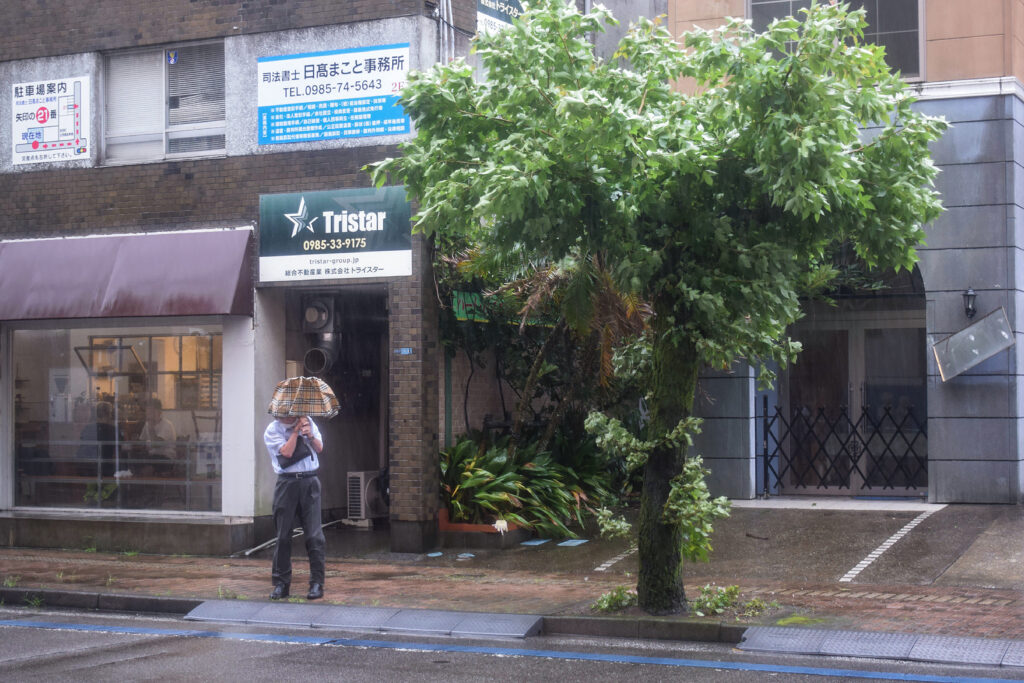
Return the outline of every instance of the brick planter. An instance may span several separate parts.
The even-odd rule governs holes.
[[[442,547],[451,548],[496,549],[505,549],[513,547],[530,538],[533,534],[528,530],[513,523],[509,523],[508,531],[502,535],[491,524],[475,524],[449,521],[447,508],[442,506],[439,511],[438,518]]]

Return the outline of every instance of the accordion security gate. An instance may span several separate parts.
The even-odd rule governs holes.
[[[851,415],[845,406],[833,408],[796,406],[787,414],[780,408],[769,409],[768,399],[764,397],[762,419],[762,494],[766,496],[778,493],[825,493],[855,495],[924,496],[927,490],[927,421],[910,407],[884,407],[876,409],[866,405],[857,416]]]

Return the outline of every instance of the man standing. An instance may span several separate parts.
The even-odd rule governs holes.
[[[310,566],[310,584],[307,600],[322,599],[325,573],[325,539],[321,526],[321,485],[317,475],[319,464],[318,456],[323,450],[322,436],[316,424],[307,416],[275,418],[265,430],[264,439],[274,470],[278,474],[273,501],[273,517],[276,525],[277,541],[273,558],[272,577],[274,588],[270,596],[271,600],[278,600],[289,596],[292,571],[291,556],[292,539],[291,534],[296,518],[300,521],[306,541],[306,548]]]
[[[176,431],[172,423],[162,414],[162,401],[157,398],[152,398],[145,403],[146,421],[141,430],[138,439],[146,444],[149,456],[167,459],[173,459],[175,455],[175,447],[177,438]]]

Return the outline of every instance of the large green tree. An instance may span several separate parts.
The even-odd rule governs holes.
[[[927,145],[941,134],[944,123],[915,112],[902,80],[887,69],[881,48],[863,41],[863,12],[848,13],[847,5],[816,4],[800,19],[776,21],[761,35],[739,20],[718,31],[689,33],[678,42],[654,21],[642,20],[622,39],[614,61],[596,58],[588,35],[615,20],[601,7],[585,17],[564,0],[538,0],[513,27],[475,42],[485,78],[477,79],[472,68],[460,61],[411,76],[401,100],[417,131],[401,148],[402,155],[374,166],[376,182],[401,181],[419,202],[416,228],[427,234],[461,232],[490,250],[538,256],[549,261],[598,255],[622,291],[636,293],[653,306],[649,434],[656,434],[645,463],[639,534],[639,602],[649,612],[667,613],[685,608],[682,571],[685,525],[666,511],[686,462],[686,437],[677,426],[689,424],[699,372],[706,366],[726,367],[739,356],[755,363],[788,360],[798,348],[785,337],[786,327],[800,316],[799,294],[835,274],[826,257],[830,246],[846,240],[869,266],[910,268],[925,224],[941,211]],[[690,96],[673,86],[681,80],[696,86]]]

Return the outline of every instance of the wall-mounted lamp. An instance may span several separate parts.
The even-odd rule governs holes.
[[[977,294],[973,288],[969,288],[962,294],[965,314],[968,319],[973,318],[977,311],[975,303]]]

